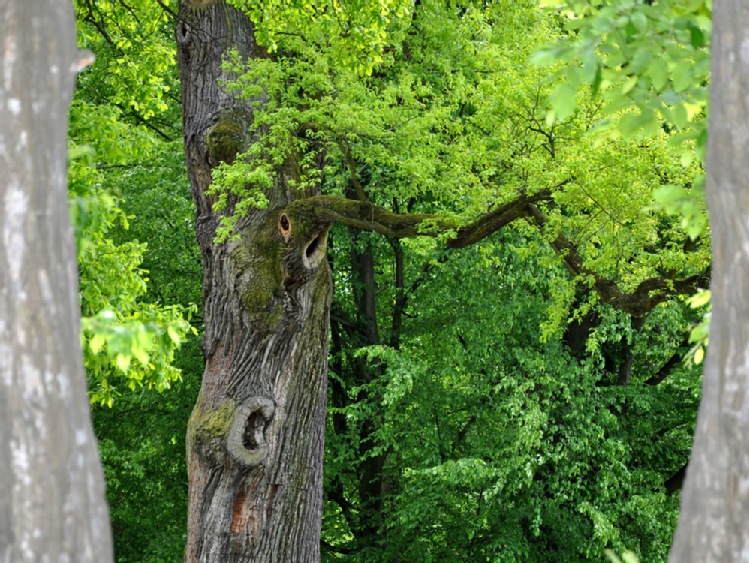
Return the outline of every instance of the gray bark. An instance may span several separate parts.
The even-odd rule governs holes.
[[[1,0],[0,5],[0,247],[0,562],[36,561],[105,562],[113,560],[102,470],[92,430],[80,344],[78,285],[72,230],[69,221],[66,175],[67,151],[67,114],[74,83],[77,57],[72,4],[46,0]]]
[[[749,374],[749,171],[747,164],[749,145],[749,4],[741,0],[716,0],[714,6],[709,131],[707,162],[707,194],[712,232],[713,260],[712,292],[713,308],[709,349],[704,370],[703,396],[699,412],[692,455],[682,496],[681,514],[670,557],[673,562],[705,562],[749,561]]]
[[[244,561],[291,562],[318,561],[322,505],[322,470],[326,407],[328,326],[332,281],[325,254],[328,225],[292,201],[312,194],[292,191],[287,182],[295,167],[292,163],[279,172],[275,189],[268,194],[271,204],[267,210],[254,210],[241,225],[239,241],[216,245],[214,237],[219,218],[206,191],[211,181],[211,169],[222,160],[232,160],[238,148],[252,141],[247,131],[253,115],[249,107],[227,95],[221,87],[223,54],[233,46],[246,58],[263,55],[254,43],[252,25],[246,17],[222,2],[181,2],[177,39],[182,91],[186,162],[197,209],[196,228],[204,266],[203,286],[206,366],[201,391],[188,428],[189,515],[185,562],[237,562]]]

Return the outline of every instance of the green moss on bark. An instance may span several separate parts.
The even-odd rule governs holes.
[[[282,265],[283,242],[277,231],[275,215],[271,212],[265,216],[263,221],[255,224],[240,234],[240,243],[231,253],[231,261],[237,274],[242,303],[251,320],[256,323],[261,322],[269,329],[276,325],[282,314],[282,303],[276,297],[281,288],[282,280]],[[252,240],[252,245],[246,242]]]
[[[206,143],[210,160],[215,164],[222,162],[232,163],[238,154],[244,150],[246,145],[246,134],[249,117],[245,112],[238,110],[232,110],[222,113],[218,121],[206,131]]]
[[[213,440],[224,440],[229,432],[234,411],[237,407],[236,403],[230,399],[226,399],[217,405],[208,409],[201,397],[196,405],[191,415],[188,425],[187,439],[189,443],[209,443]]]
[[[263,214],[240,232],[240,243],[232,250],[230,259],[237,278],[243,307],[256,327],[261,325],[267,330],[274,330],[284,318],[284,304],[283,293],[308,282],[322,261],[319,254],[324,254],[327,236],[327,225],[321,221],[312,208],[292,205],[284,209],[274,209]],[[280,222],[281,215],[286,215],[284,222]],[[311,251],[309,246],[313,241],[315,245]],[[314,256],[315,248],[318,255]]]

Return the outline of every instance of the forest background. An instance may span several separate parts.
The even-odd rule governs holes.
[[[304,178],[330,194],[356,197],[358,190],[389,210],[452,215],[458,225],[509,202],[518,192],[539,195],[535,213],[518,217],[502,230],[465,249],[445,250],[453,234],[402,239],[374,234],[353,226],[333,226],[327,252],[334,273],[322,549],[325,561],[558,561],[601,560],[605,548],[633,551],[645,561],[665,561],[678,515],[679,491],[691,445],[701,382],[700,351],[688,334],[703,318],[685,299],[708,285],[710,256],[700,192],[710,23],[708,2],[617,2],[585,12],[582,2],[550,10],[531,2],[420,2],[399,13],[397,3],[377,40],[342,40],[320,50],[320,27],[311,26],[308,37],[271,25],[268,40],[295,57],[278,56],[235,69],[237,96],[265,93],[270,101],[254,118],[266,134],[255,150],[269,163],[291,149],[308,156]],[[77,231],[86,362],[95,426],[104,465],[117,561],[178,561],[184,550],[187,503],[184,435],[204,371],[200,343],[201,264],[194,231],[194,209],[185,172],[174,36],[177,3],[76,1],[80,45],[94,52],[98,61],[79,77],[71,112],[70,204]],[[215,181],[226,191],[244,190],[248,174],[260,186],[268,169],[225,168]],[[262,206],[261,190],[243,197]],[[299,137],[299,123],[316,134]]]

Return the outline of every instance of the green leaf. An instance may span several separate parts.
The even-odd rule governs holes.
[[[688,61],[680,61],[673,67],[673,85],[676,92],[684,92],[692,83],[692,64]]]
[[[689,122],[689,118],[688,113],[686,108],[683,104],[679,104],[674,106],[672,112],[672,119],[674,124],[681,129],[686,128]]]
[[[101,350],[105,343],[105,339],[102,335],[97,333],[93,335],[93,336],[89,341],[89,347],[94,354],[98,354]]]
[[[129,355],[119,354],[116,357],[116,364],[119,369],[124,372],[127,372],[131,362],[131,358]]]
[[[537,50],[530,58],[531,64],[543,67],[550,66],[562,59],[566,51],[562,46],[550,46]]]
[[[706,305],[710,303],[711,299],[711,290],[701,290],[694,295],[687,299],[687,303],[693,308],[699,308]]]
[[[642,128],[642,120],[639,114],[629,114],[622,116],[618,124],[618,129],[621,135],[626,139],[633,138]]]
[[[657,57],[653,59],[648,67],[647,74],[650,78],[655,89],[660,92],[664,87],[668,80],[668,65],[665,59],[660,57]]]
[[[182,339],[179,334],[172,326],[168,326],[167,329],[167,333],[170,339],[173,344],[177,345],[181,344],[182,340]]]
[[[621,92],[624,94],[631,92],[637,84],[639,80],[639,76],[631,76],[624,82],[621,88]]]
[[[689,24],[690,36],[690,40],[691,44],[694,49],[700,49],[706,45],[706,40],[704,32],[697,25]]]
[[[700,346],[700,347],[696,348],[693,357],[694,364],[698,365],[702,363],[704,356],[705,351],[704,347]]]
[[[648,30],[649,27],[647,18],[643,12],[638,11],[633,13],[631,17],[631,21],[634,25],[636,29],[639,33],[644,35]]]
[[[591,85],[592,94],[594,98],[599,94],[602,81],[602,68],[600,64],[596,67],[595,75]]]
[[[559,121],[563,121],[569,117],[574,112],[576,105],[576,91],[568,84],[560,84],[554,91],[550,97],[550,105],[556,117]]]

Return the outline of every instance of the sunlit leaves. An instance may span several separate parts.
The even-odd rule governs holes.
[[[187,309],[180,306],[161,306],[142,302],[141,297],[146,293],[147,273],[139,268],[146,245],[134,243],[117,244],[107,235],[123,215],[112,196],[92,195],[84,200],[90,216],[92,208],[95,218],[81,224],[82,215],[74,216],[81,240],[79,257],[80,291],[82,310],[82,337],[85,365],[90,379],[91,400],[109,404],[122,392],[122,382],[130,389],[143,386],[164,390],[182,375],[172,364],[175,352],[189,334],[194,332],[188,321],[189,315],[195,308]]]
[[[576,90],[569,84],[564,83],[557,86],[550,95],[549,101],[553,112],[550,116],[547,124],[552,124],[556,120],[564,121],[573,113],[576,105]]]
[[[126,389],[132,390],[142,386],[164,390],[182,376],[173,365],[175,352],[193,330],[188,320],[195,307],[165,306],[144,301],[148,279],[140,264],[147,245],[133,241],[119,242],[114,239],[114,231],[128,229],[128,218],[121,208],[121,199],[101,188],[106,178],[103,169],[125,170],[154,156],[154,138],[150,133],[123,120],[121,110],[109,106],[96,105],[75,101],[71,109],[71,155],[82,155],[69,163],[70,209],[78,256],[82,315],[82,342],[92,401],[110,405]]]
[[[547,66],[561,63],[574,90],[580,84],[588,84],[595,96],[602,95],[605,120],[599,121],[599,133],[635,139],[652,137],[662,130],[672,133],[670,145],[678,151],[686,167],[694,159],[704,164],[709,73],[709,51],[712,3],[708,0],[693,0],[686,2],[667,0],[651,3],[622,0],[616,2],[592,4],[575,0],[562,2],[545,2],[546,7],[554,8],[570,33],[533,56],[536,64]],[[706,223],[704,215],[694,211],[704,206],[700,190],[686,190],[665,186],[657,199],[668,213],[684,212],[684,226],[693,238],[703,232]],[[559,86],[550,97],[549,120],[569,118],[577,106],[576,98]],[[682,190],[677,198],[674,190]]]
[[[149,0],[135,0],[127,2],[108,1],[76,0],[75,4],[78,22],[78,45],[92,51],[98,60],[78,77],[78,88],[91,92],[89,99],[100,97],[113,106],[136,115],[142,120],[164,117],[174,105],[169,98],[175,95],[176,60],[171,15],[158,4]]]
[[[256,39],[272,52],[284,49],[283,40],[285,35],[305,35],[325,48],[341,65],[360,75],[369,75],[376,66],[383,61],[384,52],[393,32],[397,32],[412,9],[412,2],[408,0],[274,0],[270,1],[244,0],[231,0],[233,5],[248,12],[256,24]]]
[[[115,398],[121,394],[122,390],[118,380],[124,380],[131,391],[143,386],[161,391],[168,389],[173,382],[181,378],[181,372],[173,366],[175,351],[193,331],[184,315],[185,311],[180,307],[157,307],[152,306],[141,306],[126,316],[106,308],[94,316],[82,318],[82,336],[84,343],[84,355],[87,372],[92,381],[90,396],[92,401],[111,406]]]
[[[707,213],[704,201],[704,177],[698,177],[699,185],[690,191],[681,186],[669,185],[664,185],[655,190],[653,196],[656,202],[665,209],[681,217],[681,224],[691,238],[695,239],[703,232],[707,224]],[[703,197],[695,197],[694,191],[698,192]]]
[[[562,5],[560,19],[572,33],[565,38],[539,51],[534,58],[535,64],[548,65],[562,61],[568,64],[564,71],[574,76],[573,81],[590,84],[596,92],[600,90],[617,125],[616,131],[627,139],[642,134],[646,136],[659,127],[663,118],[681,130],[693,127],[704,128],[704,111],[707,99],[707,86],[709,73],[710,3],[702,1],[688,2],[662,1],[651,4],[624,0],[594,6],[573,0],[562,3],[550,3],[555,6]],[[682,118],[684,105],[699,105],[700,111],[688,122]],[[575,99],[567,95],[565,114],[569,115],[575,107]],[[634,122],[627,113],[617,113],[628,107],[636,108],[638,117]],[[672,119],[672,112],[677,112],[677,119]],[[557,114],[559,107],[552,107]]]
[[[688,303],[693,309],[704,309],[702,320],[692,328],[689,337],[689,342],[692,346],[685,359],[687,363],[692,363],[696,365],[701,364],[704,358],[706,350],[709,344],[709,332],[712,308],[711,307],[711,292],[708,290],[703,290],[688,299]]]

